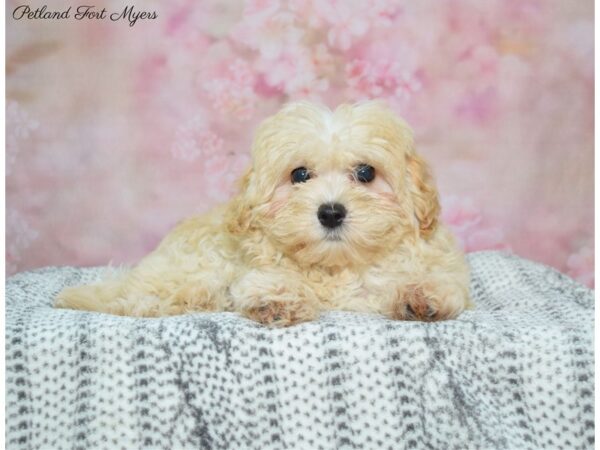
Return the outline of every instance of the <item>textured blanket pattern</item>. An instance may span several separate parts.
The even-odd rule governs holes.
[[[594,440],[593,365],[593,292],[550,268],[499,252],[471,253],[472,293],[478,307],[461,315],[458,320],[436,323],[395,322],[378,316],[339,312],[325,314],[320,320],[284,329],[268,329],[232,313],[200,313],[161,319],[133,319],[93,313],[51,309],[52,298],[64,286],[88,282],[102,276],[105,269],[49,268],[19,274],[7,280],[6,435],[8,449],[115,449],[119,448],[210,449],[487,449],[592,448]]]

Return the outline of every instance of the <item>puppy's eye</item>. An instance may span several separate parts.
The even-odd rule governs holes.
[[[301,183],[305,182],[311,178],[310,175],[309,170],[304,167],[298,167],[291,172],[291,180],[293,184],[297,183]]]
[[[355,174],[356,179],[362,183],[368,183],[372,181],[375,177],[375,170],[372,166],[365,164],[361,164],[356,167],[354,171],[354,176]]]

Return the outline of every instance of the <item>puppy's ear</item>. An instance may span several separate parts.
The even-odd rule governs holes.
[[[407,183],[414,207],[414,213],[419,225],[420,236],[427,239],[437,227],[440,211],[440,207],[437,189],[434,184],[427,163],[412,151],[406,153]]]
[[[250,227],[252,204],[249,195],[249,188],[253,170],[250,166],[238,181],[239,193],[230,201],[225,214],[225,223],[229,232],[233,234],[240,234],[246,232]]]

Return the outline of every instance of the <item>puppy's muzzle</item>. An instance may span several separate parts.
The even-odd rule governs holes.
[[[336,203],[329,203],[320,205],[317,214],[319,221],[324,227],[332,229],[340,226],[343,222],[347,212],[345,208],[342,204]]]

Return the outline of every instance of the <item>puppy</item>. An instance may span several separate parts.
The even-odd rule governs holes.
[[[306,101],[288,105],[259,126],[252,149],[252,165],[241,179],[241,192],[227,204],[206,215],[183,221],[137,266],[117,278],[93,285],[65,288],[57,298],[54,306],[129,316],[152,317],[173,315],[196,311],[235,311],[262,324],[284,326],[315,319],[322,311],[341,310],[382,314],[392,319],[429,321],[453,318],[470,306],[468,267],[451,234],[439,221],[440,205],[426,163],[415,153],[412,132],[402,120],[381,104],[373,102],[339,106],[334,112]]]

